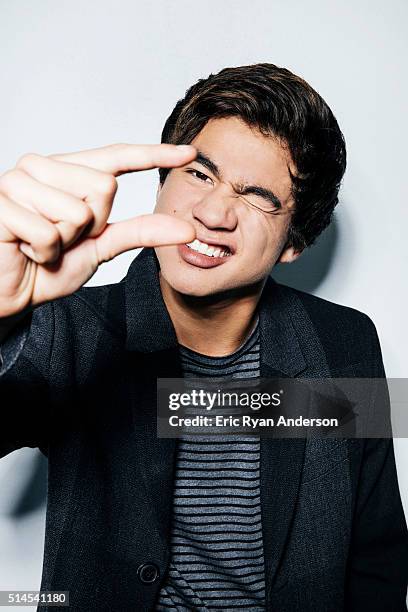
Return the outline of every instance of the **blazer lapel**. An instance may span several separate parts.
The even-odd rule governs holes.
[[[261,460],[260,467],[262,522],[264,545],[265,573],[267,609],[269,609],[269,596],[284,549],[295,507],[303,464],[305,447],[305,439],[274,439],[261,437]],[[268,278],[260,305],[261,378],[274,378],[295,376],[305,369],[306,365],[297,336],[287,309],[282,310],[283,304],[277,286]]]
[[[320,342],[307,314],[293,292],[276,284],[270,277],[265,286],[260,304],[261,377],[266,378],[297,377],[311,377],[328,375],[328,368]],[[268,610],[271,604],[271,593],[290,532],[290,528],[296,506],[301,479],[306,445],[306,439],[274,439],[261,437],[261,460],[260,469],[262,516],[264,546],[266,593],[266,605]]]
[[[152,513],[148,520],[155,519],[156,528],[165,546],[167,548],[172,512],[176,440],[157,438],[157,377],[177,378],[182,376],[176,334],[162,297],[159,280],[159,268],[153,249],[144,249],[133,262],[126,278],[126,312],[127,330],[126,347],[129,352],[129,383],[133,393],[133,411],[135,442],[139,459],[138,466],[142,476],[146,494]]]
[[[262,523],[264,547],[266,597],[267,609],[269,609],[270,596],[289,534],[292,520],[295,509],[302,472],[305,449],[305,439],[271,439],[261,438],[261,468],[260,466]]]
[[[146,354],[143,358],[144,363],[140,381],[131,386],[137,394],[133,401],[134,411],[134,430],[136,437],[135,442],[139,459],[138,466],[142,476],[146,494],[151,512],[149,519],[156,519],[156,528],[166,546],[170,532],[173,497],[176,439],[157,438],[157,378],[166,377],[177,378],[182,375],[178,367],[178,355],[176,351],[167,350],[160,353]],[[138,366],[134,365],[140,369],[140,356]]]

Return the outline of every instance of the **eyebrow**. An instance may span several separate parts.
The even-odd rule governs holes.
[[[261,197],[274,205],[275,207],[282,208],[282,204],[280,200],[272,190],[258,185],[239,185],[234,187],[234,190],[238,193],[243,196],[252,194]],[[206,155],[202,151],[198,151],[195,161],[209,170],[217,179],[221,179],[221,173],[219,167]]]
[[[196,159],[194,161],[198,162],[199,163],[205,167],[216,176],[216,178],[220,179],[221,174],[219,169],[217,165],[206,155],[200,151],[199,152],[198,150]]]

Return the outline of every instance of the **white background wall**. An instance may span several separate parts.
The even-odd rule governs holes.
[[[192,82],[226,66],[266,61],[287,67],[307,79],[325,98],[337,117],[348,143],[348,167],[336,223],[309,254],[283,274],[288,282],[326,298],[362,310],[374,319],[381,339],[387,373],[391,377],[407,377],[408,328],[406,324],[407,281],[407,251],[404,241],[407,222],[406,147],[408,140],[407,36],[408,4],[405,0],[345,0],[336,3],[325,0],[210,0],[200,3],[188,1],[74,0],[2,0],[0,7],[1,50],[0,57],[2,92],[0,98],[0,173],[10,167],[23,152],[34,151],[46,154],[94,147],[115,142],[159,142],[162,124],[173,106]],[[36,549],[24,544],[13,520],[4,515],[1,521],[0,588],[35,588],[39,585],[43,513],[29,517]],[[157,175],[153,172],[122,177],[112,219],[120,219],[152,210]],[[91,281],[92,285],[113,282],[123,277],[135,253],[131,252],[102,267]],[[399,477],[405,506],[408,510],[408,448],[406,440],[395,440]],[[24,460],[16,452],[0,463],[0,484],[17,482]],[[2,508],[8,507],[8,489],[2,485]]]

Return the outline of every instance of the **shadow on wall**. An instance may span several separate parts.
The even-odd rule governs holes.
[[[316,243],[311,248],[306,250],[298,260],[291,264],[282,264],[277,266],[273,273],[274,279],[278,282],[309,293],[314,293],[328,274],[335,254],[339,238],[338,223],[335,219],[322,234]],[[45,502],[46,498],[47,464],[47,459],[39,452],[32,459],[24,486],[14,500],[8,514],[17,519],[35,510]]]
[[[334,216],[332,223],[321,235],[313,246],[308,249],[294,262],[290,264],[279,264],[273,271],[272,275],[275,281],[308,293],[314,293],[325,278],[329,272],[333,259],[334,259],[339,238],[339,231],[338,222]]]
[[[46,502],[47,488],[47,480],[48,462],[46,457],[39,451],[33,459],[31,469],[31,474],[24,489],[16,500],[10,514],[13,518],[18,519],[42,506]]]
[[[9,454],[1,459],[0,482],[0,487],[3,493],[0,499],[0,522],[2,516],[10,518],[17,521],[42,507],[46,501],[47,487],[47,473],[48,465],[47,458],[37,449],[24,447]]]

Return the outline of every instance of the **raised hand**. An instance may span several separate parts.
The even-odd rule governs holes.
[[[157,246],[190,242],[195,238],[194,227],[188,223],[163,214],[144,215],[108,225],[108,219],[117,189],[117,177],[121,174],[160,167],[181,167],[195,158],[196,151],[192,146],[158,145],[135,145],[119,144],[92,150],[46,157],[35,154],[24,155],[14,168],[0,177],[0,319],[12,317],[42,303],[74,292],[92,277],[99,265],[128,250],[143,246]]]

